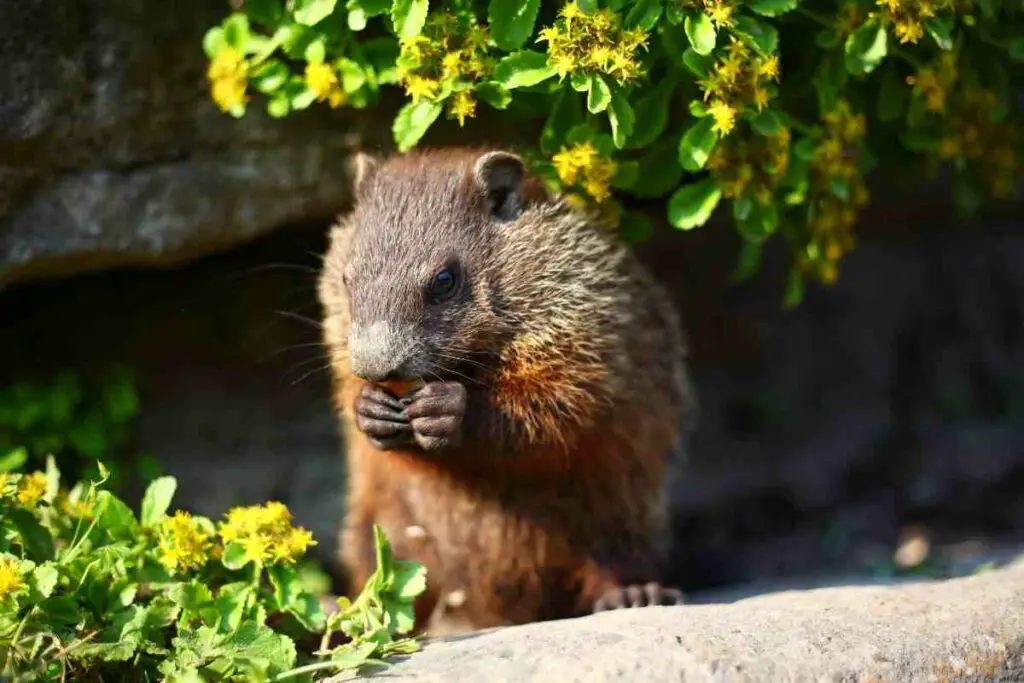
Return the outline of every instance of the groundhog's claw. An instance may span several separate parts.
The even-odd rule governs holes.
[[[466,388],[457,382],[431,382],[416,391],[403,401],[407,403],[406,413],[410,421],[416,443],[425,450],[432,451],[457,445],[461,442],[462,424],[466,408]]]
[[[355,416],[357,427],[366,435],[373,446],[382,450],[392,450],[412,443],[413,429],[406,414],[405,406],[380,388],[373,386],[365,386],[356,402]]]
[[[653,582],[643,585],[631,585],[617,587],[608,591],[594,603],[593,611],[598,612],[624,608],[654,606],[667,606],[684,604],[683,594],[678,590],[671,588],[664,587],[657,583]]]

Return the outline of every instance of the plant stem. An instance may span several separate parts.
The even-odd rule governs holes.
[[[834,28],[834,24],[825,18],[818,14],[801,6],[796,7],[797,12],[811,19],[822,26],[828,28]]]

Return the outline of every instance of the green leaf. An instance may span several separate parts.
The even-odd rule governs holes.
[[[304,51],[304,58],[308,63],[318,64],[323,62],[326,56],[326,43],[324,37],[320,36],[309,43]]]
[[[296,21],[301,24],[307,26],[313,26],[333,13],[338,0],[295,0],[295,8],[293,11],[293,15]]]
[[[818,32],[815,37],[815,44],[824,50],[831,50],[839,46],[840,36],[835,27],[827,27]]]
[[[222,632],[228,632],[236,630],[242,622],[246,611],[253,598],[253,588],[248,582],[234,582],[221,587],[214,602],[214,606],[219,617],[219,625],[218,629]],[[248,624],[254,623],[248,620]]]
[[[731,31],[763,56],[774,54],[778,48],[778,34],[776,29],[771,25],[748,16],[739,15],[735,18]]]
[[[607,83],[600,74],[590,74],[590,84],[587,101],[588,111],[595,114],[604,111],[609,105],[611,98],[611,92]]]
[[[866,22],[852,34],[848,37],[845,46],[845,65],[848,72],[854,75],[864,75],[872,72],[884,59],[887,53],[887,32],[880,21],[873,19]]]
[[[635,119],[634,112],[625,95],[620,88],[615,88],[611,94],[611,99],[607,111],[614,144],[618,149],[622,149],[634,131]]]
[[[429,0],[394,0],[391,10],[391,17],[396,35],[402,38],[412,38],[421,32],[426,20],[429,6]]]
[[[395,561],[393,565],[394,582],[391,588],[391,593],[404,600],[411,601],[426,590],[426,569],[417,563],[406,561]]]
[[[569,86],[563,86],[556,95],[554,104],[541,132],[540,141],[540,148],[542,153],[547,156],[553,155],[558,149],[569,130],[583,120],[583,114],[579,99]]]
[[[479,98],[496,109],[503,110],[507,108],[512,100],[511,92],[501,84],[493,81],[479,82],[473,90]]]
[[[96,495],[98,513],[97,522],[97,528],[103,531],[113,539],[130,541],[139,533],[138,523],[132,510],[122,501],[108,491],[101,490]]]
[[[732,274],[732,281],[737,284],[751,279],[760,269],[763,247],[763,243],[758,242],[744,241],[741,246],[737,262]]]
[[[802,274],[795,266],[790,269],[787,281],[783,305],[787,308],[791,309],[799,305],[803,299],[804,283]]]
[[[664,140],[647,151],[645,155],[638,159],[639,174],[643,181],[636,183],[628,189],[629,194],[642,199],[662,197],[678,185],[684,171],[678,161],[678,145],[669,140]]]
[[[777,112],[772,109],[765,109],[750,120],[751,126],[760,134],[767,137],[772,137],[777,135],[783,130],[783,123]]]
[[[270,116],[276,118],[281,118],[287,115],[290,110],[290,101],[288,97],[282,94],[278,94],[278,95],[268,100],[267,107],[267,111]]]
[[[392,125],[393,136],[399,151],[404,152],[415,146],[438,117],[443,109],[441,104],[424,100],[417,103],[408,103],[399,111]]]
[[[28,458],[28,451],[23,447],[19,447],[8,451],[0,460],[0,472],[8,473],[19,469],[25,464]]]
[[[266,26],[275,26],[281,22],[284,16],[283,8],[279,0],[245,0],[244,6],[244,10],[251,19]]]
[[[320,600],[308,593],[302,593],[288,606],[287,612],[293,615],[305,629],[313,633],[323,632],[326,622],[326,618]]]
[[[12,524],[21,538],[24,549],[31,559],[38,562],[53,560],[55,551],[53,540],[48,530],[42,526],[32,513],[22,508],[14,508],[6,511],[5,516]]]
[[[697,77],[703,79],[709,76],[714,65],[714,58],[710,56],[699,55],[692,47],[687,49],[683,54],[683,64],[688,71]]]
[[[624,27],[628,29],[639,28],[645,31],[651,31],[657,23],[662,13],[662,0],[637,0],[628,13],[624,21]]]
[[[689,230],[703,225],[708,221],[721,198],[721,190],[718,186],[716,179],[709,177],[702,180],[688,184],[679,189],[671,196],[668,206],[668,219],[673,226],[682,230]]]
[[[925,21],[925,28],[941,50],[947,51],[952,49],[953,45],[953,40],[951,34],[951,28],[945,20],[934,17]]]
[[[176,479],[171,476],[165,476],[152,481],[146,489],[141,506],[141,522],[143,526],[152,526],[162,521],[170,505],[176,490]]]
[[[512,51],[519,49],[523,45],[533,32],[534,27],[540,4],[539,0],[489,0],[488,7],[488,20],[492,38],[501,50]]]
[[[706,104],[701,99],[693,99],[688,104],[688,109],[691,115],[695,118],[702,118],[708,116],[709,112]]]
[[[555,70],[548,65],[547,54],[529,50],[524,50],[510,54],[500,61],[495,69],[494,78],[508,89],[533,86],[557,74]]]
[[[904,112],[908,96],[908,89],[900,78],[895,66],[883,70],[877,101],[877,114],[880,121],[888,122],[897,120]]]
[[[747,242],[763,242],[777,229],[779,222],[779,216],[777,207],[775,203],[762,204],[757,201],[750,201],[745,208],[745,213],[741,214],[734,206],[734,217],[738,231]]]
[[[687,13],[684,23],[684,29],[692,47],[699,55],[709,55],[714,49],[716,42],[716,30],[710,18],[702,12],[694,11]]]
[[[670,25],[678,25],[684,22],[685,16],[680,3],[673,2],[669,2],[666,7],[665,11],[667,20],[669,21]]]
[[[188,583],[177,583],[170,587],[166,593],[167,597],[185,613],[194,617],[198,617],[201,610],[209,606],[213,601],[213,596],[209,588],[198,580]]]
[[[833,177],[830,182],[830,190],[834,196],[844,202],[850,201],[850,187],[848,181],[840,177]]]
[[[828,111],[833,108],[849,77],[843,60],[834,53],[828,53],[821,61],[812,78],[812,82],[817,96],[820,111]]]
[[[796,9],[798,2],[797,0],[749,0],[745,4],[754,12],[763,16],[774,17]]]
[[[704,168],[708,158],[718,141],[718,135],[713,131],[714,121],[713,117],[705,117],[697,120],[686,132],[679,141],[679,163],[687,171],[696,172]]]
[[[288,79],[289,71],[285,64],[276,59],[272,59],[265,62],[258,67],[251,80],[254,86],[261,92],[266,94],[270,94],[284,86]]]
[[[244,51],[250,35],[249,22],[248,18],[244,13],[238,12],[234,12],[223,22],[224,34],[224,39],[226,44],[240,51]]]
[[[69,595],[64,595],[60,596],[52,596],[41,601],[37,607],[47,620],[63,625],[72,625],[77,623],[80,617],[78,606],[74,597]]]
[[[203,39],[203,49],[205,54],[209,59],[213,59],[226,45],[224,29],[216,25],[205,32]]]
[[[661,135],[667,124],[671,99],[678,84],[678,75],[674,72],[659,80],[657,87],[639,99],[634,109],[635,121],[633,132],[629,138],[626,147],[630,149],[641,149],[647,147]]]
[[[55,565],[51,562],[46,562],[34,568],[31,575],[30,585],[33,592],[37,595],[37,599],[44,599],[50,597],[57,584],[59,574]]]
[[[1008,44],[1008,51],[1012,60],[1020,62],[1024,60],[1024,36],[1011,39]]]
[[[246,550],[240,542],[232,541],[226,545],[222,554],[221,561],[224,567],[230,570],[239,570],[251,561],[247,556]]]

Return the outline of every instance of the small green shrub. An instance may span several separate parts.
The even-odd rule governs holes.
[[[506,124],[540,131],[529,161],[551,186],[629,239],[643,239],[652,228],[644,213],[626,206],[647,200],[663,201],[669,223],[684,231],[702,226],[727,203],[744,244],[734,276],[743,280],[758,272],[762,245],[775,235],[786,240],[794,257],[785,302],[798,304],[807,278],[833,284],[844,255],[855,246],[854,226],[869,197],[866,176],[877,164],[917,176],[946,168],[954,179],[956,207],[970,215],[991,198],[1010,197],[1024,167],[1021,111],[1013,100],[1021,94],[1024,41],[1020,3],[1006,0],[577,0],[567,3],[542,3],[538,0],[245,0],[204,38],[212,98],[222,110],[240,118],[258,96],[271,116],[282,117],[317,103],[364,108],[378,104],[383,87],[402,87],[408,99],[392,123],[398,150],[412,149],[443,114],[461,125],[484,105],[499,111]]]
[[[0,475],[0,677],[8,681],[161,681],[174,682],[313,680],[316,674],[356,669],[395,654],[415,652],[418,641],[404,636],[413,624],[413,599],[425,589],[425,570],[416,564],[392,560],[387,539],[376,529],[378,568],[354,603],[341,598],[338,611],[326,616],[318,599],[303,587],[296,563],[314,541],[307,530],[293,526],[287,508],[280,503],[234,508],[219,523],[181,511],[167,515],[177,485],[173,477],[159,477],[148,486],[139,516],[103,486],[107,472],[100,464],[101,479],[63,489],[52,457],[45,472]],[[332,638],[342,633],[348,641],[332,647]],[[304,646],[311,637],[320,647]]]
[[[94,463],[104,461],[110,473],[108,487],[117,490],[125,475],[136,474],[145,482],[159,475],[160,466],[152,457],[133,453],[130,447],[131,428],[140,408],[133,373],[126,367],[115,365],[88,376],[70,371],[59,372],[48,382],[18,382],[0,388],[0,472],[19,470],[23,467],[41,468],[49,455],[54,456],[67,476],[75,480],[95,477]]]

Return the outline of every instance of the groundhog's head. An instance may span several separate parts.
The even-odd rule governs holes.
[[[501,293],[496,290],[497,277],[493,257],[502,233],[523,216],[532,202],[545,196],[538,183],[528,177],[522,160],[514,154],[498,151],[445,150],[398,155],[382,160],[360,153],[353,162],[354,211],[333,231],[320,286],[328,345],[335,351],[346,348],[349,368],[356,375],[373,382],[398,384],[478,374],[487,356],[496,352],[504,331]],[[345,336],[345,318],[351,321]]]

